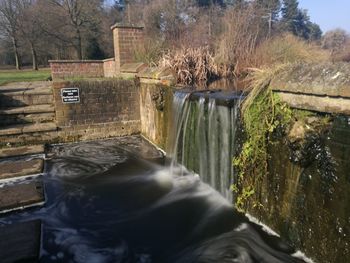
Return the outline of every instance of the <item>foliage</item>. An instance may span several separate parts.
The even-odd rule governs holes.
[[[282,14],[281,24],[281,28],[285,31],[290,32],[295,35],[303,38],[309,40],[316,40],[321,38],[322,34],[320,27],[316,24],[311,22],[307,10],[301,9],[299,8],[299,4],[297,0],[283,0],[283,6],[281,10]]]
[[[283,35],[274,37],[263,42],[256,50],[254,55],[254,59],[255,67],[267,67],[265,66],[273,67],[273,65],[284,64],[299,62],[323,62],[329,60],[329,53],[313,43],[308,43],[299,38],[294,36],[291,34],[285,34]]]
[[[270,141],[270,135],[278,128],[287,126],[291,120],[292,116],[292,112],[286,104],[280,101],[279,97],[273,93],[269,86],[272,76],[277,72],[283,68],[278,66],[277,68],[263,71],[257,71],[253,74],[251,82],[252,89],[250,93],[247,97],[242,106],[242,113],[246,138],[239,156],[233,160],[233,164],[239,172],[237,184],[232,186],[232,190],[237,193],[236,204],[237,209],[244,210],[250,197],[254,194],[257,194],[255,189],[261,182],[261,181],[268,172],[267,168],[268,155],[267,148]]]

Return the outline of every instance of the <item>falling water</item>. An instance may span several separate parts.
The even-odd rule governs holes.
[[[202,92],[191,93],[179,91],[175,93],[173,104],[173,116],[172,139],[169,151],[173,160],[173,164],[181,164],[188,169],[199,174],[202,180],[209,184],[217,190],[231,202],[233,198],[229,187],[234,183],[235,178],[232,161],[236,147],[236,133],[237,133],[240,96],[236,94],[225,94]]]

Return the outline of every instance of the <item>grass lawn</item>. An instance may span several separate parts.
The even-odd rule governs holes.
[[[0,85],[11,82],[22,82],[39,81],[43,81],[47,80],[50,76],[51,75],[51,71],[48,67],[43,69],[38,70],[40,71],[26,70],[28,69],[18,71],[16,70],[0,70]]]

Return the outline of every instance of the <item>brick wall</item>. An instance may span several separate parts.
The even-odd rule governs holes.
[[[53,60],[49,61],[52,73],[52,77],[54,80],[58,79],[81,78],[91,78],[110,77],[114,77],[120,73],[120,69],[123,64],[135,62],[134,56],[135,50],[138,46],[142,45],[144,37],[143,27],[123,25],[116,24],[111,28],[113,32],[114,46],[115,58],[103,60]]]
[[[64,79],[78,77],[96,78],[100,77],[104,77],[104,65],[103,61],[89,60],[52,60],[49,61],[52,73],[52,77],[55,81],[55,79]]]
[[[126,80],[117,80],[90,81],[55,82],[53,85],[55,102],[56,118],[59,130],[59,134],[61,138],[78,137],[79,140],[86,140],[129,135],[140,132],[139,89],[134,81]],[[80,103],[68,104],[63,104],[61,96],[61,88],[76,87],[80,89]]]
[[[131,63],[135,62],[134,58],[134,54],[135,48],[143,43],[144,38],[143,27],[128,26],[115,24],[112,28],[113,32],[114,46],[116,66],[116,71],[120,73],[120,66],[126,63]]]
[[[105,77],[115,77],[117,75],[116,72],[116,66],[115,59],[113,58],[109,58],[111,59],[107,59],[103,60],[104,76]]]

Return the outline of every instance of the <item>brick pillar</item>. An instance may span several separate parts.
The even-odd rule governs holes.
[[[123,64],[127,63],[131,63],[135,62],[134,59],[134,54],[135,48],[143,43],[144,36],[143,27],[139,26],[125,25],[117,24],[111,27],[113,32],[114,46],[115,59],[116,65],[116,72],[120,74],[120,68]]]

